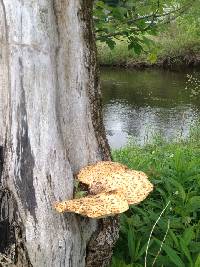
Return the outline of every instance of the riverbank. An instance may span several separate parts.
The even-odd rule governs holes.
[[[180,22],[175,22],[164,28],[159,30],[157,36],[152,37],[146,36],[154,42],[148,42],[147,45],[141,43],[145,51],[140,54],[136,54],[133,49],[129,50],[128,51],[127,42],[123,40],[116,40],[116,44],[115,48],[111,50],[106,44],[102,43],[97,43],[99,63],[103,66],[118,66],[128,68],[134,68],[141,69],[154,67],[161,68],[171,69],[191,67],[200,68],[200,36],[199,27],[197,20],[195,20],[189,23],[188,20],[185,19]]]
[[[103,66],[117,67],[130,68],[140,69],[151,68],[175,69],[190,68],[200,68],[200,43],[195,46],[185,48],[180,51],[171,51],[171,52],[167,50],[163,51],[157,51],[157,55],[150,52],[146,54],[137,55],[132,51],[127,49],[127,45],[124,43],[118,43],[115,48],[111,50],[104,44],[98,44],[98,57],[100,65]]]
[[[199,219],[200,205],[200,129],[197,127],[192,130],[189,140],[185,141],[181,140],[177,143],[167,143],[159,138],[154,144],[141,147],[133,144],[118,150],[113,150],[113,156],[114,160],[127,165],[132,169],[141,170],[145,172],[155,187],[153,192],[142,204],[130,207],[129,211],[121,215],[120,237],[115,248],[114,253],[112,267],[141,267],[145,265],[145,255],[147,255],[148,266],[163,266],[167,267],[186,266],[200,266],[200,223]],[[162,211],[167,208],[155,226],[147,252],[147,245],[151,230]]]

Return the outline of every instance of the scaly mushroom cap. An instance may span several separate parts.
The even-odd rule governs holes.
[[[70,200],[58,203],[55,205],[55,209],[59,212],[74,212],[79,214],[85,216],[93,218],[100,218],[109,216],[121,213],[128,210],[128,204],[136,204],[140,202],[146,198],[149,193],[153,190],[153,185],[149,181],[147,176],[142,172],[130,170],[124,165],[118,163],[107,161],[102,161],[95,164],[86,167],[81,170],[77,176],[78,180],[85,184],[89,186],[90,193],[94,194],[89,196],[76,199]]]
[[[153,190],[153,187],[145,173],[138,171],[130,170],[124,165],[118,163],[107,161],[102,161],[93,165],[85,167],[81,170],[77,176],[78,180],[88,185],[91,193],[96,194],[102,192],[108,192],[114,190],[119,190],[123,192],[126,200],[128,201],[128,204],[135,204],[139,203],[146,198],[149,193]]]
[[[91,165],[87,166],[81,169],[77,176],[78,180],[83,183],[89,186],[90,186],[96,181],[99,179],[102,180],[102,179],[110,174],[114,173],[119,175],[129,169],[124,165],[119,163],[108,161],[101,161]]]
[[[85,216],[92,218],[100,218],[109,216],[121,213],[129,209],[128,204],[122,192],[118,191],[112,191],[110,192],[102,193],[95,195],[84,197],[78,199],[70,200],[58,203],[55,205],[55,209],[59,212],[73,212]]]

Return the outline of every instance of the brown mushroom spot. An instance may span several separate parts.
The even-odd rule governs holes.
[[[153,189],[153,186],[148,179],[145,173],[138,171],[128,169],[128,167],[119,163],[107,161],[101,161],[97,163],[86,167],[85,167],[78,173],[77,178],[79,181],[89,186],[89,191],[91,195],[77,199],[65,201],[57,204],[56,203],[55,207],[58,212],[73,212],[89,217],[94,218],[98,218],[110,216],[116,214],[122,213],[128,209],[128,205],[133,204],[137,204],[144,200]]]
[[[116,162],[106,161],[101,161],[91,165],[87,166],[81,169],[77,176],[78,180],[81,182],[90,186],[96,181],[97,183],[97,180],[100,181],[105,178],[109,175],[115,173],[116,175],[126,171],[127,169],[128,171],[128,167],[122,164]]]
[[[78,199],[70,200],[58,203],[55,205],[55,209],[59,212],[74,212],[79,214],[85,216],[92,218],[100,218],[109,216],[121,213],[125,211],[129,208],[128,204],[122,192],[118,191],[112,191],[110,192],[102,193],[92,196],[83,197]]]
[[[121,190],[124,194],[125,197],[129,204],[135,204],[139,203],[146,198],[149,193],[153,190],[153,186],[148,179],[145,173],[138,171],[128,169],[127,166],[123,165],[119,163],[107,161],[102,161],[92,165],[88,166],[82,169],[77,176],[78,180],[88,185],[89,187],[90,193],[95,194],[102,192],[108,192],[114,190]]]

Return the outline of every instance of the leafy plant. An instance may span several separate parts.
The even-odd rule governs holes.
[[[163,209],[170,200],[170,204],[158,222],[153,232],[148,252],[147,258],[148,266],[181,267],[195,267],[200,266],[200,166],[200,139],[194,141],[192,135],[188,141],[180,140],[180,143],[167,143],[147,145],[142,148],[133,144],[121,149],[113,151],[114,160],[127,164],[130,168],[142,170],[148,174],[155,188],[150,197],[141,204],[137,206],[131,206],[130,210],[121,216],[121,220],[120,237],[115,248],[113,259],[112,267],[123,266],[144,266],[144,261],[147,244],[152,227]],[[200,132],[199,128],[191,133]],[[164,242],[162,243],[164,237]]]

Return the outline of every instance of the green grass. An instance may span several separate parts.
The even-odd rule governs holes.
[[[142,61],[147,62],[147,56],[143,54],[140,54],[139,56],[135,54],[134,50],[128,50],[126,41],[122,41],[116,41],[116,45],[114,49],[111,50],[106,44],[102,43],[97,43],[98,57],[99,63],[102,65],[121,65],[123,66],[133,62],[138,63]]]
[[[128,44],[124,41],[116,41],[116,45],[114,49],[111,50],[106,44],[102,43],[97,43],[98,53],[98,59],[101,65],[126,65],[131,60],[135,60],[136,62],[137,58],[140,62],[142,59],[142,55],[139,56],[141,57],[137,57],[133,50],[128,50],[127,45]],[[145,56],[144,59],[145,60],[146,60]]]
[[[156,42],[157,47],[158,51],[158,58],[163,59],[167,57],[183,57],[189,55],[187,56],[199,55],[200,45],[200,32],[199,25],[195,22],[192,21],[190,22],[182,19],[179,23],[174,23],[170,25],[162,32],[158,35]]]
[[[149,59],[154,59],[154,63],[161,63],[167,59],[171,59],[172,64],[174,63],[179,64],[179,61],[190,61],[191,58],[198,58],[200,54],[200,26],[196,21],[189,21],[185,19],[180,19],[179,22],[175,22],[167,26],[159,31],[157,36],[152,38],[155,43],[148,47],[144,47],[146,52],[139,55],[135,54],[133,50],[128,50],[126,41],[116,41],[116,47],[112,50],[105,44],[97,43],[98,53],[98,57],[100,64],[105,65],[118,65],[131,66],[138,65],[142,63],[149,65],[153,62]]]
[[[113,150],[113,157],[114,160],[128,165],[131,169],[141,170],[147,173],[154,186],[154,190],[146,200],[139,205],[130,207],[129,211],[121,215],[120,220],[120,237],[115,248],[112,263],[112,267],[144,267],[144,261],[147,242],[152,228],[155,222],[166,205],[170,201],[169,205],[161,218],[155,228],[151,240],[147,260],[147,266],[164,267],[200,267],[200,128],[197,127],[192,130],[190,138],[186,141],[181,140],[176,143],[167,143],[159,138],[152,144],[148,144],[143,147],[131,144],[119,150]],[[152,265],[160,248],[161,243],[166,233],[167,232],[166,238],[159,255],[154,265]],[[169,231],[166,231],[169,225]]]

